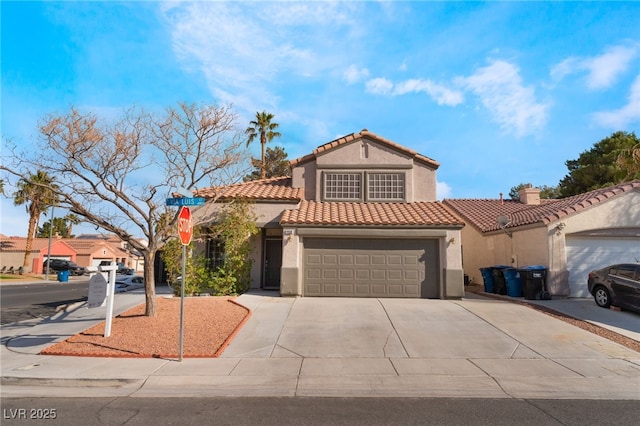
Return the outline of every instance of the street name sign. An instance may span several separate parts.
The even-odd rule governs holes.
[[[205,198],[201,197],[197,197],[193,198],[184,197],[182,198],[166,198],[166,206],[200,206],[205,204]]]

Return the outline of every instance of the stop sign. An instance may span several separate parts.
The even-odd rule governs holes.
[[[178,233],[181,241],[183,245],[187,245],[191,242],[193,230],[193,226],[191,213],[189,208],[183,206],[179,212],[178,221]]]

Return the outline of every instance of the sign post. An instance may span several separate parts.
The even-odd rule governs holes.
[[[92,276],[89,283],[88,308],[95,308],[104,306],[106,297],[107,307],[105,329],[104,337],[110,337],[114,305],[115,287],[115,278],[117,267],[116,262],[112,262],[107,266],[100,266],[100,272]],[[109,272],[106,278],[104,272]]]
[[[191,213],[189,207],[182,206],[178,216],[178,232],[182,245],[182,268],[181,291],[180,323],[179,344],[179,360],[181,363],[183,356],[183,345],[184,323],[184,292],[186,277],[186,246],[189,245],[192,239],[193,229],[193,223]]]

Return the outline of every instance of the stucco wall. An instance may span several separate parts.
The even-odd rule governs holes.
[[[566,251],[566,235],[593,230],[640,227],[640,192],[631,192],[554,221],[548,225],[538,224],[527,229],[512,231],[513,238],[509,238],[504,232],[498,232],[484,235],[470,225],[462,229],[463,261],[464,271],[475,283],[483,283],[479,268],[498,264],[519,267],[531,265],[542,265],[548,269],[547,282],[548,288],[553,295],[567,296],[569,292]]]
[[[365,138],[342,146],[317,156],[315,160],[306,162],[294,168],[292,172],[292,183],[294,188],[305,188],[305,200],[320,200],[322,192],[322,172],[339,170],[352,171],[374,170],[379,171],[401,171],[405,173],[406,179],[406,202],[425,201],[436,201],[436,170],[420,162],[414,162],[412,157],[390,147],[370,141]]]
[[[403,165],[410,166],[412,163],[412,158],[407,155],[389,147],[370,141],[366,138],[343,145],[337,148],[321,154],[316,157],[318,167],[338,165]]]
[[[284,210],[296,208],[299,203],[295,202],[260,202],[251,204],[251,211],[257,217],[256,224],[259,227],[279,227],[279,221]],[[193,217],[194,225],[200,225],[212,223],[216,221],[218,213],[224,204],[222,203],[209,203],[193,211]]]
[[[437,200],[436,170],[435,170],[420,162],[415,162],[412,173],[412,183],[413,201],[418,202],[426,201],[428,202]],[[409,186],[407,190],[409,193]]]
[[[549,268],[548,283],[552,294],[569,295],[570,291],[568,279],[566,248],[566,236],[583,232],[598,230],[622,228],[640,228],[640,192],[630,192],[605,202],[599,203],[576,214],[562,218],[548,225],[548,238]]]

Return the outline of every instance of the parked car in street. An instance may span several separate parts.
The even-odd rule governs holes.
[[[144,277],[140,276],[116,275],[115,286],[115,292],[118,293],[129,291],[135,289],[144,288]]]
[[[49,269],[54,272],[67,271],[72,275],[76,275],[78,276],[83,275],[85,271],[84,268],[80,267],[75,263],[69,260],[57,259],[51,258]],[[47,271],[46,270],[49,261],[48,259],[43,262],[43,270]]]
[[[133,275],[135,271],[131,268],[126,267],[124,263],[120,262],[117,263],[117,268],[118,268],[116,272],[118,274],[129,275]],[[100,266],[107,266],[111,264],[111,261],[102,261],[101,263],[100,261]]]
[[[597,305],[604,308],[608,308],[612,305],[617,306],[623,309],[631,310],[640,313],[640,264],[617,264],[589,272],[588,278],[588,291],[592,294]]]

